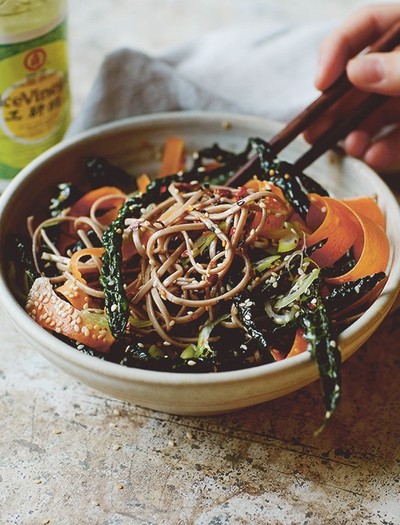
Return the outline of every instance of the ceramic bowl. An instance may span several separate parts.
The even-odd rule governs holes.
[[[258,136],[267,140],[279,130],[280,124],[263,119],[250,117],[196,112],[159,114],[124,120],[97,128],[65,140],[36,159],[11,182],[0,199],[0,302],[6,313],[30,345],[38,350],[53,364],[82,382],[106,394],[145,407],[173,414],[190,415],[203,415],[221,413],[261,403],[290,393],[318,379],[317,366],[307,353],[278,362],[250,369],[212,374],[186,374],[151,371],[128,368],[83,354],[64,343],[39,326],[28,316],[12,294],[7,278],[8,270],[6,237],[23,226],[27,216],[40,210],[41,203],[48,202],[51,187],[60,182],[77,180],[82,174],[84,157],[100,154],[121,167],[137,173],[154,171],[159,162],[157,155],[167,136],[176,135],[184,137],[189,152],[216,142],[226,149],[241,150],[250,136]],[[395,301],[400,282],[400,213],[396,200],[382,180],[368,167],[355,159],[328,154],[312,165],[306,172],[322,183],[335,197],[344,197],[377,194],[379,204],[386,214],[388,235],[392,244],[388,272],[389,277],[382,294],[363,316],[341,334],[339,341],[343,360],[349,358],[375,331]],[[288,160],[294,160],[307,147],[303,141],[297,140],[281,154]]]

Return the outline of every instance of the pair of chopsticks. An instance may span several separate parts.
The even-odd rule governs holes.
[[[287,124],[282,130],[269,141],[272,152],[276,155],[281,151],[302,132],[308,127],[329,108],[343,97],[351,95],[352,91],[357,92],[348,79],[345,71],[332,85],[304,110]],[[301,172],[325,152],[335,146],[337,142],[358,126],[387,100],[386,95],[370,94],[343,120],[330,128],[320,136],[310,149],[294,162],[294,166]],[[367,52],[387,52],[393,50],[400,42],[400,23],[397,23],[371,46],[369,47]],[[252,168],[256,163],[259,157],[255,156],[248,161],[236,174],[229,179],[228,185],[237,185],[246,181]]]

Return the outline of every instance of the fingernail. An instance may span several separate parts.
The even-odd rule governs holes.
[[[350,60],[348,66],[348,74],[350,79],[355,78],[359,83],[368,84],[376,84],[382,81],[385,77],[384,63],[379,57],[366,55]]]

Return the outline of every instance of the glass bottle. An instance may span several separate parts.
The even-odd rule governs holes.
[[[0,189],[27,164],[38,155],[62,139],[70,120],[70,101],[68,77],[67,37],[66,22],[67,0],[0,0]]]

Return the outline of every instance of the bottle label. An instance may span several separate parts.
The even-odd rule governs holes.
[[[35,39],[14,44],[0,45],[0,178],[11,178],[35,157],[62,139],[69,122],[70,108],[67,69],[66,23],[64,22],[48,33]]]

